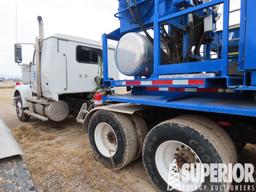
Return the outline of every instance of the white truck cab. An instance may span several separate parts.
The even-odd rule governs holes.
[[[99,67],[102,50],[101,42],[91,40],[73,36],[61,34],[56,34],[47,38],[43,42],[41,57],[41,70],[42,78],[41,76],[43,95],[44,97],[58,101],[61,95],[65,94],[80,93],[84,93],[93,91],[97,85],[95,78],[99,76]],[[34,57],[31,68],[31,88],[33,93],[37,93],[36,72],[36,62]],[[109,62],[112,63],[113,68],[115,67],[114,58],[114,46],[109,48],[110,53]],[[112,72],[113,78],[118,76],[118,72],[111,68],[110,72]]]
[[[20,120],[27,121],[31,115],[32,116],[44,120],[62,121],[70,114],[76,115],[79,111],[83,103],[90,102],[89,98],[91,95],[100,84],[100,80],[102,76],[101,60],[102,56],[102,47],[101,42],[74,36],[61,34],[56,34],[44,39],[43,36],[43,27],[42,18],[38,17],[40,33],[35,45],[35,50],[32,62],[29,65],[21,64],[23,84],[17,85],[14,91],[14,98],[13,102],[16,106],[17,114]],[[115,47],[110,45],[109,50],[110,76],[116,79],[119,77],[119,73],[115,65],[114,55]],[[15,60],[18,64],[22,62],[22,52],[20,44],[15,44]]]

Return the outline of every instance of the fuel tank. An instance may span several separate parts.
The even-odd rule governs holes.
[[[153,68],[153,52],[152,54],[153,48],[152,43],[148,40],[146,36],[136,33],[126,33],[119,41],[116,50],[115,54],[115,58],[117,67],[122,74],[129,76],[148,76],[152,74]]]

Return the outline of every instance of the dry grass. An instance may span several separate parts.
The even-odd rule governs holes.
[[[13,133],[23,148],[25,153],[25,159],[32,174],[33,178],[38,185],[40,191],[136,191],[143,186],[146,190],[144,191],[154,191],[150,185],[146,182],[142,180],[146,178],[141,162],[137,162],[128,168],[118,172],[114,172],[105,168],[99,163],[95,161],[86,135],[83,134],[80,128],[76,127],[64,126],[74,122],[70,120],[63,124],[52,127],[49,123],[47,127],[43,126],[23,126],[13,129]],[[134,174],[134,171],[138,172],[137,179]]]
[[[126,168],[120,171],[112,171],[105,168],[98,162],[94,159],[88,139],[86,134],[84,134],[80,124],[77,124],[72,118],[60,123],[46,122],[42,122],[38,120],[33,120],[27,123],[19,122],[16,116],[14,107],[12,107],[10,102],[13,91],[12,89],[0,89],[0,116],[12,130],[15,136],[25,153],[24,157],[39,192],[44,191],[73,191],[83,191],[89,192],[93,191],[120,192],[154,192],[155,190],[146,175],[142,164],[141,160],[131,164]],[[244,162],[252,162],[256,163],[256,149],[255,145],[248,145],[240,159]]]
[[[6,81],[8,82],[0,82],[0,89],[8,89],[16,87],[15,86],[15,82],[11,81]]]

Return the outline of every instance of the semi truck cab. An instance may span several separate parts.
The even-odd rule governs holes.
[[[39,38],[36,40],[33,58],[29,65],[21,64],[22,72],[22,78],[23,84],[17,85],[14,91],[13,103],[16,107],[19,120],[26,121],[32,116],[45,121],[49,119],[56,121],[62,121],[70,114],[77,115],[83,103],[85,103],[89,106],[91,95],[101,85],[102,69],[102,47],[101,42],[74,36],[62,34],[56,34],[46,38],[43,35],[43,22],[41,17],[38,17],[39,27]],[[119,73],[117,69],[115,69],[114,54],[115,49],[114,46],[109,46],[109,62],[111,63],[109,70],[113,78],[119,78]],[[22,61],[22,44],[15,44],[15,61],[20,64]]]

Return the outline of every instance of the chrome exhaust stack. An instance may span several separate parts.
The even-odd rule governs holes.
[[[39,37],[36,37],[36,48],[35,46],[36,52],[36,70],[37,86],[37,96],[39,97],[43,97],[42,89],[41,74],[41,53],[42,47],[44,36],[44,28],[43,21],[41,16],[39,16],[37,17],[39,28]]]

